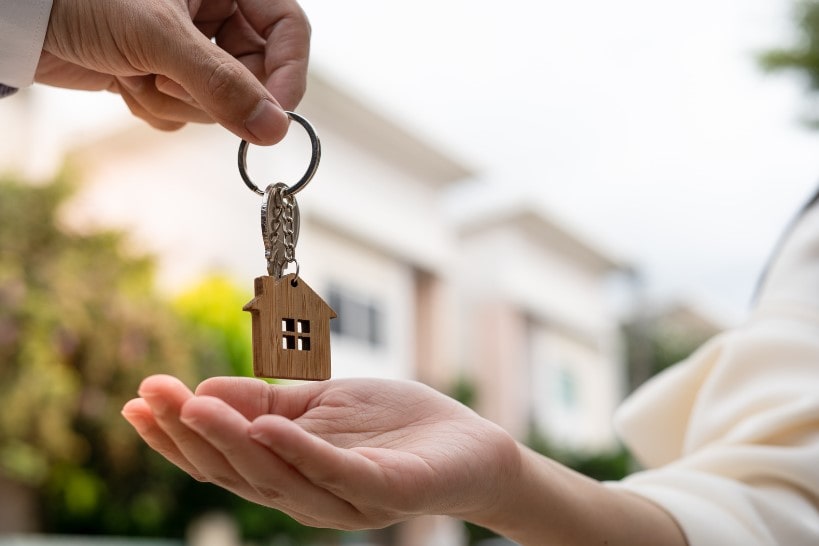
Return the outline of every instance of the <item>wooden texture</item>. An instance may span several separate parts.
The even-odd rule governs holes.
[[[300,278],[294,281],[296,275],[290,274],[280,279],[269,276],[255,278],[255,297],[242,308],[252,314],[252,327],[254,374],[258,377],[311,380],[325,380],[331,377],[330,358],[330,320],[338,315]]]

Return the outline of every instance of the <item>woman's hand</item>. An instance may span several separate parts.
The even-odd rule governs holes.
[[[345,529],[377,528],[421,514],[446,514],[462,517],[494,510],[502,491],[518,481],[521,463],[517,444],[507,433],[459,403],[419,383],[378,380],[339,380],[291,386],[270,385],[258,380],[243,378],[214,378],[199,385],[195,395],[174,377],[153,375],[141,384],[140,397],[127,403],[122,412],[148,444],[196,479],[215,483],[251,501],[278,509],[307,525]]]
[[[295,0],[151,0],[136,2],[129,0],[54,0],[42,56],[36,74],[36,81],[62,87],[92,90],[105,89],[120,93],[132,112],[157,128],[169,130],[179,128],[187,122],[218,122],[239,136],[256,144],[272,144],[281,139],[287,131],[288,119],[283,109],[294,109],[305,92],[310,33],[309,23]]]

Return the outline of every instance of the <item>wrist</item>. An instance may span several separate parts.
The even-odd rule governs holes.
[[[600,544],[638,546],[659,544],[684,546],[687,542],[674,519],[657,505],[633,494],[608,487],[518,444],[520,462],[518,475],[505,484],[494,505],[465,519],[494,531],[523,545],[559,544],[568,546],[575,545]]]
[[[503,519],[504,507],[508,505],[509,497],[522,478],[522,453],[520,444],[506,431],[494,423],[479,417],[481,424],[473,433],[478,445],[473,450],[479,460],[477,464],[467,461],[459,479],[445,486],[447,492],[446,499],[437,509],[433,508],[430,514],[441,514],[489,528],[492,521]]]
[[[479,504],[467,513],[452,515],[471,523],[494,531],[505,536],[508,528],[514,525],[515,519],[514,515],[520,500],[520,496],[528,474],[530,473],[527,448],[507,434],[509,443],[506,447],[506,456],[496,464],[496,480],[486,480],[485,483],[492,483],[492,487],[486,488]],[[484,481],[480,476],[477,480]]]

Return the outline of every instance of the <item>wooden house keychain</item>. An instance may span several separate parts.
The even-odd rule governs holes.
[[[288,116],[302,126],[308,133],[312,147],[311,161],[305,174],[296,184],[289,186],[283,183],[270,184],[263,192],[249,178],[246,168],[248,143],[243,140],[239,148],[239,171],[244,182],[250,189],[264,198],[261,209],[261,224],[268,275],[257,277],[254,283],[255,297],[242,308],[252,315],[252,337],[254,374],[258,377],[311,380],[325,380],[330,378],[330,320],[337,316],[327,303],[300,278],[298,262],[295,257],[295,249],[299,233],[300,216],[296,196],[308,183],[315,173],[320,159],[320,142],[311,124],[298,114],[287,112]],[[284,274],[290,264],[295,264],[295,272]]]

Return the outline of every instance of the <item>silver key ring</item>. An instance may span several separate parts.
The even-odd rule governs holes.
[[[293,112],[286,112],[289,118],[299,123],[306,131],[310,139],[312,148],[311,159],[306,172],[298,182],[284,190],[285,196],[293,196],[304,188],[313,177],[317,169],[321,155],[321,149],[320,142],[311,124],[303,117]],[[239,171],[242,179],[249,189],[259,195],[264,196],[265,192],[258,187],[250,178],[246,171],[247,163],[247,149],[249,144],[246,140],[242,140],[239,147],[238,158]]]

